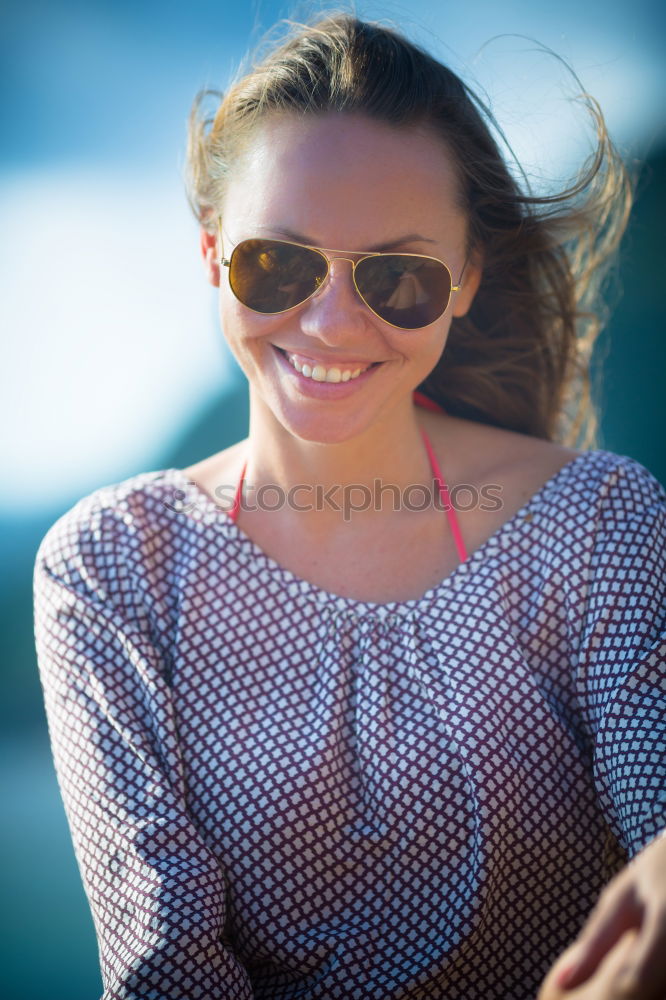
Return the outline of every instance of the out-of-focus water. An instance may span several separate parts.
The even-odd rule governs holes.
[[[82,888],[46,737],[41,735],[0,743],[0,772],[4,817],[0,832],[1,882],[3,903],[0,924],[2,955],[0,963],[0,994],[7,1000],[96,1000],[102,993],[94,928]]]

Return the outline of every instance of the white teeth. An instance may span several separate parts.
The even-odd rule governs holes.
[[[318,381],[324,381],[333,383],[344,382],[357,378],[361,373],[371,366],[369,365],[365,368],[358,368],[354,371],[346,370],[342,370],[338,367],[332,367],[328,369],[319,363],[312,366],[306,363],[302,365],[296,357],[286,354],[287,358],[292,366],[300,373],[306,377]]]

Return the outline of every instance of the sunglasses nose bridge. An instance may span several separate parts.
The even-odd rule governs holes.
[[[320,281],[314,294],[317,295],[330,283],[334,276],[334,269],[332,265],[334,261],[347,261],[352,265],[351,270],[352,283],[355,290],[360,296],[356,283],[355,267],[356,261],[350,257],[338,254],[331,255],[330,253],[322,254],[325,258],[327,266],[327,272],[324,278]]]
[[[335,260],[344,260],[348,261],[353,264],[355,263],[355,259],[343,255],[335,254],[337,255],[327,257],[329,264]]]
[[[322,278],[317,280],[317,287],[310,293],[309,300],[318,300],[323,293],[332,308],[339,310],[341,308],[347,309],[355,302],[355,309],[360,308],[359,316],[369,306],[357,286],[355,269],[356,259],[343,253],[317,249],[317,253],[324,257],[327,266],[326,273]],[[351,271],[345,271],[341,264],[336,264],[335,261],[345,261],[351,264]],[[326,293],[333,291],[333,297],[330,301]]]
[[[332,279],[332,265],[334,261],[348,261],[351,265],[351,274],[353,289],[365,306],[369,305],[359,288],[357,283],[356,266],[367,254],[363,255],[359,253],[354,257],[350,257],[343,254],[334,253],[336,254],[327,253],[326,257],[328,268],[327,276],[322,285],[326,284]]]

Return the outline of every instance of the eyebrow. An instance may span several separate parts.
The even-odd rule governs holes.
[[[391,250],[409,243],[420,242],[436,244],[436,240],[429,238],[417,233],[411,233],[375,246],[364,248],[364,251],[353,251],[356,252],[385,252]],[[282,235],[293,241],[310,246],[320,246],[316,242],[305,235],[294,231],[286,227],[279,226],[277,227],[260,227]],[[344,249],[342,248],[324,248],[327,249]]]

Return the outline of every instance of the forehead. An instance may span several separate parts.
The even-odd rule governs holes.
[[[437,240],[451,225],[459,226],[463,217],[458,195],[459,190],[454,161],[445,143],[431,132],[411,126],[398,127],[356,114],[331,113],[317,116],[275,114],[266,118],[256,129],[230,179],[223,209],[226,230],[234,239],[282,225],[302,233],[323,246],[365,246],[400,233],[417,231]]]

